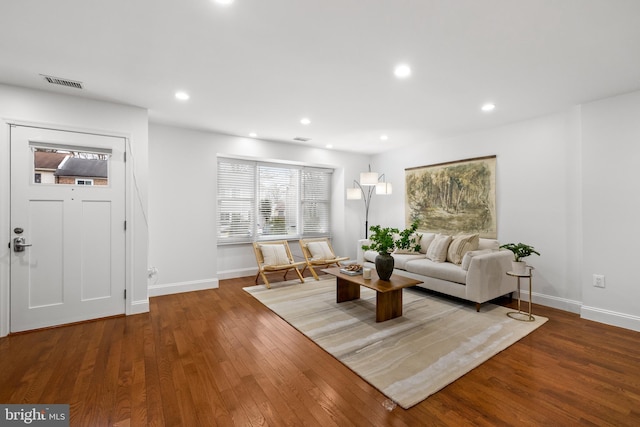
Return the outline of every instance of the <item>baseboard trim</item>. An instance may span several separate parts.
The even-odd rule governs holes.
[[[587,306],[583,306],[581,312],[581,318],[593,321],[640,332],[640,317],[594,307]]]
[[[172,283],[167,284],[151,285],[148,288],[149,297],[152,297],[187,292],[212,289],[215,289],[219,287],[219,279],[215,278],[211,279],[207,279],[195,281]]]
[[[243,277],[251,276],[255,276],[258,271],[256,267],[248,268],[220,271],[219,270],[218,275],[219,280],[229,279]]]
[[[142,300],[132,301],[130,306],[128,307],[126,315],[133,315],[138,314],[145,313],[149,312],[149,303],[148,299],[144,299],[146,300]]]
[[[582,302],[538,293],[533,292],[532,297],[533,303],[577,314],[581,314]],[[528,293],[523,291],[522,296],[522,301],[528,301]],[[518,293],[514,293],[514,297],[516,297]]]

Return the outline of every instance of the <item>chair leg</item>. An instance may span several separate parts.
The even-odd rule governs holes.
[[[315,271],[313,267],[314,266],[309,266],[309,270],[310,270],[314,278],[318,281],[319,279],[319,277]],[[304,269],[302,272],[304,273]],[[306,266],[305,267],[306,269]]]
[[[270,284],[264,272],[261,271],[259,274],[260,274],[264,282],[265,286],[269,289],[270,289]],[[256,284],[257,282],[257,277],[256,279]]]
[[[299,269],[297,267],[295,268],[294,268],[302,284],[303,282],[304,284],[304,279]],[[313,269],[312,270],[313,272]]]

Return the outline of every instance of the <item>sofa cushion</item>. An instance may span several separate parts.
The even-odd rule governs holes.
[[[364,260],[367,261],[371,262],[375,262],[375,258],[377,257],[378,253],[377,251],[369,250],[368,250],[364,252]]]
[[[420,252],[424,254],[426,254],[428,250],[428,249],[435,238],[436,234],[434,233],[422,233],[422,237],[420,241]]]
[[[461,264],[461,268],[466,271],[469,269],[470,264],[473,257],[494,252],[494,250],[492,249],[480,249],[478,250],[466,252],[464,256]]]
[[[500,245],[498,241],[494,239],[480,238],[479,241],[477,250],[485,249],[489,249],[498,250]]]
[[[439,279],[458,283],[462,284],[466,284],[466,280],[467,272],[462,269],[459,265],[447,262],[435,262],[426,258],[424,259],[420,259],[408,261],[406,264],[406,271],[417,274]]]
[[[447,254],[447,261],[451,262],[455,264],[461,264],[463,258],[465,253],[469,251],[476,250],[478,246],[479,242],[479,234],[475,234],[461,235],[453,237],[448,249]]]
[[[393,253],[394,263],[394,268],[406,270],[406,266],[408,262],[419,259],[425,259],[425,255],[420,253],[406,254],[397,254]]]
[[[445,262],[447,255],[447,251],[452,239],[450,235],[437,234],[427,250],[426,257],[431,260],[435,262]]]

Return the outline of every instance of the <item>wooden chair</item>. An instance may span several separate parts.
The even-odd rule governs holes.
[[[298,268],[307,264],[304,260],[296,262],[293,258],[290,249],[286,240],[279,241],[255,242],[253,244],[255,256],[258,264],[258,272],[255,279],[256,286],[258,283],[258,278],[261,276],[266,287],[271,288],[265,273],[285,271],[284,278],[286,280],[287,273],[291,270],[295,270],[301,282],[304,283],[304,279],[301,272]]]
[[[303,273],[308,267],[316,280],[320,280],[313,267],[326,267],[333,265],[340,266],[340,262],[350,259],[347,257],[337,257],[328,238],[314,238],[312,239],[300,239],[299,243],[306,262]]]

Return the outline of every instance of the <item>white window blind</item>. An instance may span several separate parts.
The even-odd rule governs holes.
[[[256,205],[255,198],[256,171],[254,163],[218,158],[218,237],[229,242],[251,241],[254,231]]]
[[[330,231],[329,226],[330,199],[331,189],[331,174],[326,173],[325,169],[317,169],[305,168],[302,172],[302,198],[301,202],[302,208],[303,227],[302,234],[306,236],[321,235],[328,235]]]
[[[314,168],[273,163],[255,162],[219,157],[218,162],[218,244],[235,243],[274,239],[292,239],[311,236],[329,235],[330,231],[329,219],[332,169]]]

